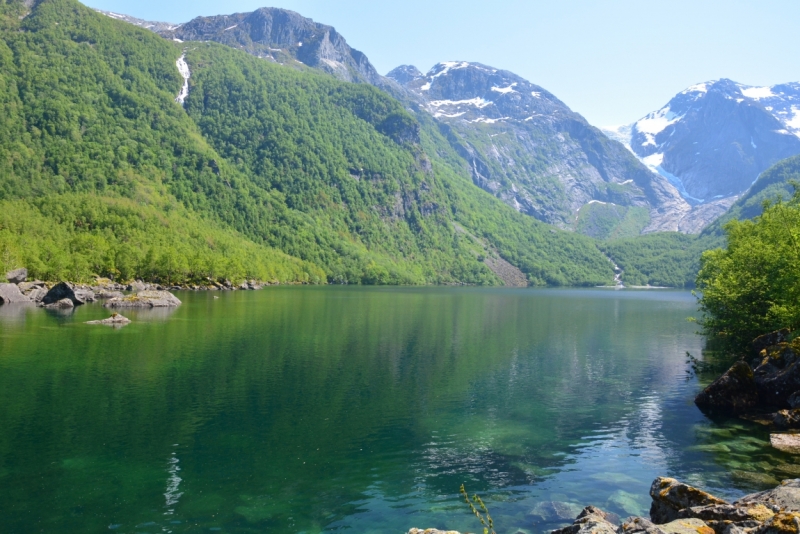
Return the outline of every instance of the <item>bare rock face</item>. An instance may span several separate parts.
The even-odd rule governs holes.
[[[553,534],[616,534],[618,528],[608,520],[608,515],[600,509],[593,506],[585,507],[572,525],[553,531]]]
[[[28,274],[28,270],[24,268],[20,268],[9,272],[5,276],[9,283],[14,284],[19,284],[26,281]]]
[[[742,411],[751,409],[757,405],[759,398],[753,371],[744,361],[738,361],[728,371],[702,391],[695,399],[695,403],[702,409],[715,409],[735,411]]]
[[[18,286],[12,283],[0,284],[0,304],[30,303],[32,300],[24,295],[23,295]]]
[[[685,509],[715,505],[724,505],[729,503],[708,493],[671,478],[659,477],[651,484],[650,495],[653,500],[650,512],[651,520],[656,524],[664,524],[681,518],[681,511]]]
[[[181,305],[181,301],[171,293],[167,291],[141,291],[137,293],[119,298],[119,297],[110,299],[104,306],[108,308],[145,308],[168,307],[176,307]]]
[[[115,313],[110,317],[104,320],[90,321],[85,324],[99,325],[118,326],[123,326],[131,323],[131,320],[119,314]]]
[[[93,291],[80,288],[68,282],[61,282],[49,290],[49,292],[43,297],[42,302],[45,306],[55,303],[64,299],[70,299],[74,306],[82,305],[88,302],[92,302],[96,299]]]

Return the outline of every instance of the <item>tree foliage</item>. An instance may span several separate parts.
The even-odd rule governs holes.
[[[702,256],[702,266],[697,280],[701,308],[705,315],[701,322],[706,334],[720,337],[736,348],[741,348],[758,336],[782,328],[794,329],[800,326],[800,191],[796,190],[791,200],[765,204],[762,215],[750,220],[728,222],[724,228],[728,238],[728,248],[709,251]]]

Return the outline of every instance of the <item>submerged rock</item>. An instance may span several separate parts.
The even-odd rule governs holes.
[[[588,506],[582,510],[572,525],[553,531],[553,534],[616,534],[618,528],[608,520],[608,514],[600,509],[593,506]]]
[[[578,504],[558,501],[544,501],[536,504],[529,514],[538,517],[547,522],[551,522],[561,520],[571,520],[578,514],[587,511]]]
[[[695,402],[700,409],[743,411],[754,408],[758,403],[759,398],[753,371],[744,361],[738,361],[723,375],[707,387],[695,398]]]
[[[444,531],[436,529],[425,529],[411,528],[407,534],[461,534],[456,531]]]
[[[167,291],[140,291],[132,295],[110,299],[104,306],[108,308],[145,308],[168,307],[176,307],[181,305],[181,301],[171,293]]]
[[[81,288],[68,282],[61,282],[49,290],[47,294],[43,297],[41,301],[45,306],[53,304],[64,299],[69,299],[76,306],[95,301],[95,295],[93,291]]]
[[[32,303],[33,302],[30,298],[23,295],[18,286],[11,283],[0,284],[0,304]]]
[[[28,270],[25,268],[21,268],[9,272],[6,274],[6,278],[10,284],[18,284],[22,283],[26,281],[28,276]]]
[[[119,314],[115,313],[110,317],[103,320],[90,321],[85,324],[100,325],[119,326],[123,326],[131,323],[131,320]]]
[[[46,308],[53,309],[60,309],[64,310],[67,309],[71,309],[75,307],[75,305],[72,300],[68,298],[65,298],[58,301],[45,305]]]
[[[671,478],[659,477],[651,485],[650,494],[652,501],[650,512],[651,520],[657,524],[665,524],[681,518],[681,511],[685,509],[713,505],[724,505],[729,503],[708,493]]]

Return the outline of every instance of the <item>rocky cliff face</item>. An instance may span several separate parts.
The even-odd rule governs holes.
[[[651,113],[636,123],[609,132],[610,136],[626,143],[645,164],[671,181],[681,192],[684,198],[693,205],[731,203],[751,186],[762,172],[778,161],[800,153],[800,84],[787,84],[770,87],[752,87],[724,79],[693,86],[680,93],[661,109]]]
[[[667,180],[651,172],[641,164],[619,143],[610,140],[548,91],[512,73],[476,63],[462,62],[446,62],[437,65],[425,75],[413,66],[400,66],[387,75],[416,96],[428,112],[448,126],[450,141],[469,164],[474,183],[522,212],[564,228],[577,229],[601,238],[622,231],[629,234],[658,230],[677,230],[691,208]]]

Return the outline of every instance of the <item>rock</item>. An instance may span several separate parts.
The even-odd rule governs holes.
[[[658,526],[647,519],[640,517],[631,517],[628,521],[624,522],[618,530],[619,534],[664,534],[664,531]]]
[[[660,529],[667,534],[715,534],[715,531],[700,519],[694,518],[687,518],[683,519],[678,519],[665,524],[659,525]]]
[[[141,280],[137,280],[127,286],[127,290],[135,292],[144,291],[148,289],[146,284],[142,281]]]
[[[115,313],[110,317],[104,320],[90,321],[85,324],[100,325],[119,326],[123,326],[131,323],[131,320],[119,314]]]
[[[770,490],[749,495],[743,497],[734,503],[736,506],[751,505],[763,505],[775,512],[782,511],[800,512],[800,479],[790,479],[782,482],[781,485]]]
[[[781,410],[776,413],[773,420],[775,426],[781,429],[795,429],[800,428],[800,409],[793,409],[791,410]]]
[[[20,290],[24,295],[36,289],[43,288],[47,287],[45,283],[41,281],[34,281],[32,282],[24,282],[17,284]]]
[[[781,343],[763,351],[764,359],[753,371],[760,404],[767,406],[778,406],[784,408],[789,407],[789,398],[800,390],[800,358],[791,345],[785,343]]]
[[[55,302],[45,305],[46,308],[55,309],[71,309],[75,307],[72,299],[68,298],[64,298]]]
[[[795,409],[800,408],[800,391],[797,391],[790,396],[787,401],[790,407],[790,408]]]
[[[695,402],[700,409],[735,411],[740,411],[751,409],[757,405],[759,399],[753,371],[744,361],[738,361],[723,375],[707,387],[695,398]]]
[[[40,303],[48,293],[48,289],[44,286],[40,287],[37,287],[26,293],[26,296],[36,303]]]
[[[124,298],[125,295],[122,292],[118,291],[101,290],[101,291],[95,293],[96,298],[99,300],[106,300],[116,298]]]
[[[21,268],[9,272],[5,275],[9,283],[14,284],[19,284],[24,282],[27,280],[28,272],[27,268]]]
[[[679,518],[694,518],[701,519],[709,523],[713,521],[724,522],[742,523],[754,521],[762,522],[772,517],[774,514],[771,510],[762,504],[745,504],[741,505],[721,504],[715,504],[713,505],[692,507],[681,510],[679,513]]]
[[[794,512],[780,512],[760,527],[752,531],[755,534],[800,534],[800,513]]]
[[[607,520],[607,514],[598,508],[590,506],[583,509],[572,525],[556,530],[552,531],[552,534],[616,534],[618,528]]]
[[[461,534],[456,531],[445,531],[434,529],[423,529],[413,528],[409,530],[407,534]]]
[[[750,349],[753,355],[759,355],[764,350],[777,344],[786,342],[790,333],[789,329],[783,329],[760,336],[751,342]]]
[[[771,434],[770,438],[770,442],[773,448],[792,454],[800,454],[800,435],[790,434]]]
[[[80,288],[67,282],[61,282],[49,290],[47,294],[43,297],[41,302],[46,306],[62,300],[66,298],[71,300],[75,306],[82,305],[88,302],[94,302],[95,296],[91,290]]]
[[[176,307],[181,305],[181,301],[171,293],[166,291],[139,291],[138,293],[120,298],[113,298],[106,302],[105,307],[110,308],[145,308],[168,307]]]
[[[8,284],[0,284],[0,304],[6,304],[29,303],[33,302],[30,298],[23,295],[18,286],[9,282]]]
[[[651,520],[656,524],[664,524],[680,518],[680,512],[685,509],[701,506],[705,506],[728,503],[708,493],[671,478],[659,477],[651,485],[650,494],[653,500],[650,511]]]

